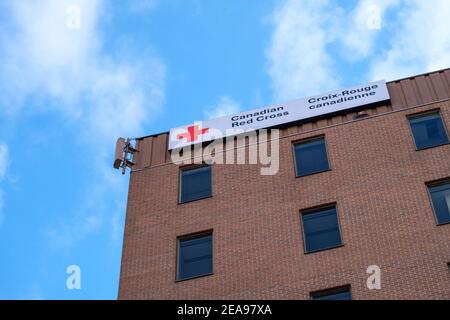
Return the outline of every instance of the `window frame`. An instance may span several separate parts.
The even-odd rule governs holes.
[[[353,299],[352,289],[350,284],[346,284],[348,285],[339,286],[331,288],[318,290],[316,291],[310,292],[310,300],[317,300],[317,298],[321,298],[322,297],[344,292],[347,290],[350,296],[350,300],[354,300]]]
[[[434,181],[429,182],[425,184],[427,191],[428,196],[431,206],[431,208],[433,213],[434,219],[436,226],[440,226],[450,224],[450,220],[446,222],[440,223],[438,222],[438,218],[436,212],[430,188],[445,185],[450,185],[450,177],[442,179],[441,179]],[[450,211],[449,214],[450,216]]]
[[[326,139],[325,134],[320,134],[322,135],[319,135],[303,139],[291,141],[292,156],[294,164],[294,166],[295,178],[299,178],[317,174],[329,171],[333,170],[332,169],[331,162],[329,156],[328,148]],[[299,174],[298,171],[295,149],[296,145],[304,144],[315,141],[316,140],[320,140],[323,139],[325,148],[325,153],[328,166],[328,168],[323,170],[317,171],[311,173],[303,174]]]
[[[326,204],[305,209],[299,210],[300,218],[301,231],[303,239],[304,254],[311,254],[319,252],[328,250],[335,249],[342,247],[345,245],[342,233],[341,224],[336,201],[332,203]],[[303,215],[313,214],[317,212],[323,211],[334,207],[335,208],[340,240],[340,245],[330,246],[323,248],[309,251],[307,250],[306,239],[305,229],[303,221]]]
[[[175,276],[175,282],[181,282],[198,278],[210,276],[214,274],[214,233],[212,228],[208,230],[202,231],[189,234],[180,236],[177,236],[176,241],[176,255]],[[211,257],[212,265],[211,272],[203,274],[185,278],[179,278],[180,270],[180,243],[183,241],[190,240],[207,236],[211,236]]]
[[[408,123],[409,128],[411,135],[412,140],[415,148],[415,151],[419,151],[438,147],[450,144],[450,139],[448,131],[440,109],[432,109],[430,110],[424,111],[407,115],[406,116]],[[447,138],[447,142],[439,144],[433,146],[429,146],[422,148],[418,148],[411,123],[411,120],[417,118],[424,117],[433,114],[438,114],[443,126],[443,128]]]
[[[177,200],[178,205],[180,205],[192,202],[210,198],[213,197],[213,177],[212,166],[205,163],[201,163],[203,164],[186,165],[181,167],[179,167],[179,172],[178,177],[179,175],[178,190],[178,202]],[[186,201],[182,201],[182,191],[183,181],[182,176],[184,171],[193,170],[203,167],[209,167],[210,169],[210,178],[211,194],[207,196],[196,199]]]

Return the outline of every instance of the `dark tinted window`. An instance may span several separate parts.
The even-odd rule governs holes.
[[[191,168],[181,169],[181,176],[180,201],[181,203],[200,199],[210,197],[212,193],[211,182],[211,166],[204,166],[202,167]]]
[[[412,117],[409,119],[417,149],[421,149],[431,147],[448,143],[448,138],[440,115],[437,111],[436,113],[428,114]]]
[[[350,300],[352,299],[350,289],[349,287],[343,287],[345,288],[333,289],[324,291],[316,293],[311,294],[312,298],[315,300]]]
[[[436,218],[438,224],[441,224],[450,222],[450,182],[447,183],[433,186],[429,186],[429,190],[431,197]]]
[[[178,240],[178,268],[177,279],[182,280],[203,275],[212,274],[212,234],[203,235]]]
[[[294,145],[295,154],[296,172],[297,176],[302,176],[318,172],[324,171],[329,169],[329,166],[324,138],[319,138],[321,139],[317,139],[304,142],[298,143]]]
[[[333,247],[341,245],[341,240],[336,210],[335,206],[321,209],[300,214],[302,215],[303,227],[305,246],[306,252],[310,252]]]

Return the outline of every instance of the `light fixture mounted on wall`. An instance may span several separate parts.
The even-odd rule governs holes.
[[[131,168],[134,164],[133,159],[134,153],[139,152],[135,147],[131,145],[131,141],[135,139],[125,138],[119,137],[116,143],[114,162],[113,166],[116,169],[122,168],[122,174],[126,174],[125,173],[127,167]]]

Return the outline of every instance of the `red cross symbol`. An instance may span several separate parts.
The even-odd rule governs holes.
[[[180,134],[179,134],[176,136],[177,140],[182,140],[180,139],[186,138],[187,140],[187,142],[192,142],[197,140],[199,136],[208,132],[209,128],[207,128],[199,129],[199,126],[197,125],[193,125],[188,127],[187,128],[187,132]]]

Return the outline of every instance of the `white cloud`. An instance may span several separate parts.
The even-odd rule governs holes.
[[[99,17],[105,7],[102,0],[45,0],[38,3],[33,1],[14,1],[9,4],[12,22],[9,28],[4,28],[1,36],[3,57],[0,57],[0,72],[1,88],[5,92],[1,101],[11,114],[18,112],[26,98],[33,97],[34,102],[41,101],[40,107],[56,109],[85,124],[90,136],[98,139],[120,135],[134,135],[141,131],[143,125],[150,115],[162,104],[164,97],[165,66],[158,58],[146,52],[134,53],[121,52],[119,57],[105,54],[102,45],[102,34],[99,28]],[[80,7],[80,30],[67,28],[67,23],[70,17],[66,10],[70,4]]]
[[[450,30],[449,26],[450,8],[448,0],[424,1],[420,0],[403,1],[403,6],[395,19],[398,23],[395,34],[390,38],[391,44],[388,49],[371,63],[370,76],[374,79],[386,79],[391,80],[429,71],[445,68],[450,66]]]
[[[351,12],[346,17],[342,17],[343,28],[340,33],[339,37],[344,47],[343,53],[346,58],[351,61],[356,61],[368,57],[373,53],[376,37],[381,29],[388,23],[385,18],[386,11],[398,4],[399,0],[361,0]]]
[[[58,104],[58,108],[63,108],[67,111],[84,88],[88,85],[86,81],[89,77],[91,66],[96,63],[94,58],[99,42],[95,29],[99,0],[74,2],[81,8],[81,28],[77,30],[70,30],[66,24],[70,17],[65,10],[73,2],[65,1],[46,0],[39,3],[31,1],[15,1],[8,4],[7,9],[11,20],[10,24],[3,26],[1,35],[3,55],[0,59],[1,69],[0,76],[3,81],[2,87],[6,94],[2,98],[7,100],[2,103],[6,108],[14,108],[13,112],[17,112],[22,105],[26,97],[33,94],[40,97],[48,95],[53,98],[60,99],[65,103]],[[79,113],[81,110],[72,110]]]
[[[126,184],[128,178],[124,177],[117,171],[113,170],[109,160],[112,151],[100,154],[100,158],[107,158],[92,166],[93,171],[90,181],[85,184],[87,187],[84,191],[83,201],[80,205],[74,208],[68,208],[67,212],[61,214],[61,219],[50,225],[43,231],[52,247],[57,249],[64,248],[69,248],[93,234],[106,230],[107,234],[110,235],[111,244],[117,246],[121,240],[121,234],[123,231],[123,217],[125,216],[127,191]]]
[[[364,62],[368,71],[368,78],[376,80],[383,79],[390,80],[429,71],[450,67],[450,28],[447,27],[450,14],[450,6],[447,0],[426,1],[416,0],[359,0],[353,8],[346,11],[336,3],[325,0],[287,0],[271,15],[274,29],[267,55],[274,94],[277,100],[292,99],[340,87],[342,70],[351,70],[355,62]]]
[[[288,0],[277,9],[271,18],[274,28],[270,45],[267,51],[267,57],[269,61],[269,74],[272,79],[272,85],[276,100],[282,100],[293,99],[334,88],[340,83],[333,70],[333,58],[326,48],[336,37],[336,16],[342,11],[337,7],[332,7],[327,0]]]
[[[1,226],[4,220],[4,217],[5,219],[3,208],[4,210],[4,193],[2,189],[0,189],[0,226]]]
[[[103,221],[101,215],[97,214],[93,215],[87,215],[83,212],[82,214],[71,219],[69,218],[70,222],[64,221],[59,223],[55,226],[51,227],[46,230],[46,235],[49,240],[53,248],[67,248],[72,246],[77,242],[83,240],[87,236],[92,233],[99,230],[102,226]]]
[[[126,199],[126,180],[119,176],[112,177],[110,159],[118,136],[134,137],[143,134],[144,126],[161,107],[164,101],[165,65],[154,53],[145,51],[134,52],[131,46],[121,46],[113,41],[108,42],[108,51],[104,45],[107,35],[102,28],[100,18],[108,16],[110,7],[102,0],[44,0],[40,1],[24,0],[5,3],[1,5],[8,19],[3,19],[0,23],[0,87],[2,93],[0,100],[0,112],[12,117],[18,116],[24,108],[36,108],[28,111],[56,112],[71,120],[76,137],[73,145],[91,153],[91,165],[88,169],[92,171],[91,181],[84,200],[90,204],[81,204],[79,208],[73,208],[48,230],[47,234],[51,240],[68,245],[103,227],[107,213],[101,201],[113,195]],[[68,22],[72,16],[66,9],[70,6],[77,6],[80,10],[80,29],[68,28]],[[110,50],[115,44],[120,50]],[[145,1],[148,9],[151,1]]]
[[[8,148],[6,144],[0,142],[0,183],[5,178],[8,166],[9,160],[9,155]],[[4,193],[3,189],[0,188],[0,225],[3,223],[4,219]]]
[[[221,96],[218,103],[216,105],[207,107],[205,111],[205,116],[209,119],[215,118],[236,113],[240,111],[240,105],[230,97],[228,96]]]
[[[116,205],[118,209],[110,218],[110,222],[112,230],[111,237],[115,246],[119,245],[121,241],[123,236],[122,232],[124,227],[125,220],[124,217],[125,217],[124,213],[126,209],[126,207],[124,203],[117,202]]]
[[[8,148],[6,144],[0,142],[0,182],[3,180],[6,174],[9,161],[9,155]]]

